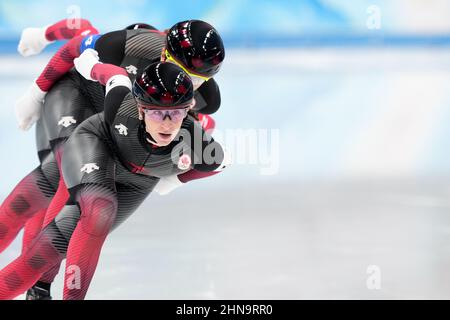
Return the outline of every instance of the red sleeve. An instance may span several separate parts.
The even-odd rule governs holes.
[[[98,34],[98,32],[91,24],[88,20],[83,19],[79,19],[79,25],[72,26],[76,22],[72,19],[69,19],[60,21],[46,29],[46,39],[50,41],[65,39],[71,39],[57,51],[38,78],[36,82],[40,89],[45,92],[48,92],[51,88],[62,76],[73,68],[73,60],[80,55],[79,48],[80,48],[82,39],[88,34]]]
[[[91,75],[92,79],[99,81],[102,85],[106,86],[107,83],[110,78],[117,75],[123,75],[127,77],[128,77],[128,75],[125,69],[111,64],[104,64],[98,63],[92,68]]]
[[[38,78],[36,82],[40,89],[45,92],[48,92],[53,85],[65,74],[74,66],[73,60],[81,55],[79,50],[83,36],[79,36],[72,39],[60,48],[47,65],[44,70]]]
[[[46,32],[46,36],[47,40],[52,41],[58,40],[71,39],[81,35],[85,36],[89,34],[99,34],[98,30],[94,27],[92,25],[88,20],[84,19],[66,19],[58,22],[54,24],[47,28]]]
[[[193,169],[185,173],[178,175],[179,180],[183,183],[186,183],[190,181],[200,179],[209,177],[217,174],[221,172],[219,171],[204,172]]]

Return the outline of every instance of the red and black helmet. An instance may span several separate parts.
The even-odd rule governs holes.
[[[166,62],[156,62],[146,67],[143,71],[141,75],[136,78],[133,85],[133,92],[134,96],[138,102],[142,106],[149,108],[184,108],[189,106],[193,103],[194,93],[191,78],[181,68],[174,64]]]
[[[214,76],[219,70],[225,57],[225,50],[222,39],[216,29],[209,24],[199,20],[189,20],[175,24],[169,31],[167,35],[167,49],[169,53],[176,61],[180,63],[189,71],[209,78]]]

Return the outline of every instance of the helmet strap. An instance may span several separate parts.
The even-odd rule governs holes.
[[[151,135],[146,129],[146,125],[144,120],[142,120],[142,125],[144,132],[145,139],[146,141],[147,142],[154,145],[158,147],[160,147],[153,137]]]
[[[167,46],[168,45],[165,45],[162,50],[161,52],[161,56],[160,58],[161,62],[165,62],[166,61],[166,57],[165,53]]]
[[[146,140],[150,143],[154,145],[159,146],[157,142],[154,139],[149,132],[146,131]]]

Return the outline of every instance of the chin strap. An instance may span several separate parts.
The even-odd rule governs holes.
[[[159,147],[160,147],[157,143],[150,138],[152,136],[148,133],[147,132],[147,136],[146,138],[147,142],[151,143],[151,144],[156,146]]]
[[[146,129],[145,121],[143,120],[141,120],[141,123],[142,129],[145,135],[145,140],[149,143],[157,147],[160,147],[154,139]]]

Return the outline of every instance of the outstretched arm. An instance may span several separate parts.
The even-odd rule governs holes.
[[[80,18],[81,19],[65,19],[58,22],[50,26],[46,30],[46,38],[50,41],[62,40],[67,39],[71,39],[75,37],[80,35],[85,36],[89,34],[98,34],[98,31],[88,20]]]
[[[40,89],[45,92],[48,92],[53,85],[58,80],[74,66],[74,59],[78,58],[85,50],[92,49],[96,50],[100,61],[119,65],[123,58],[126,39],[126,32],[122,30],[120,31],[116,31],[101,35],[92,34],[88,37],[81,35],[75,37],[70,40],[62,47],[58,51],[52,58],[39,77],[36,82]]]
[[[47,45],[57,40],[66,40],[74,38],[81,35],[85,36],[89,34],[98,34],[97,30],[88,20],[79,18],[81,19],[64,19],[52,25],[40,28],[27,28],[23,30],[18,47],[18,51],[22,56],[26,57],[39,54]]]
[[[40,90],[44,92],[48,92],[53,85],[66,73],[73,68],[74,64],[73,60],[80,55],[80,47],[84,36],[78,36],[70,40],[59,49],[46,66],[44,70],[40,75],[36,81],[36,83]]]
[[[123,58],[126,39],[126,31],[122,30],[108,33],[104,35],[94,35],[92,31],[90,36],[78,35],[71,39],[59,49],[57,53],[52,58],[36,81],[31,86],[25,94],[17,101],[15,110],[21,130],[27,130],[39,119],[44,98],[46,94],[56,82],[74,66],[73,60],[78,57],[85,50],[92,48],[99,48],[98,52],[101,60],[108,63],[119,64]],[[61,36],[65,32],[60,32]]]

